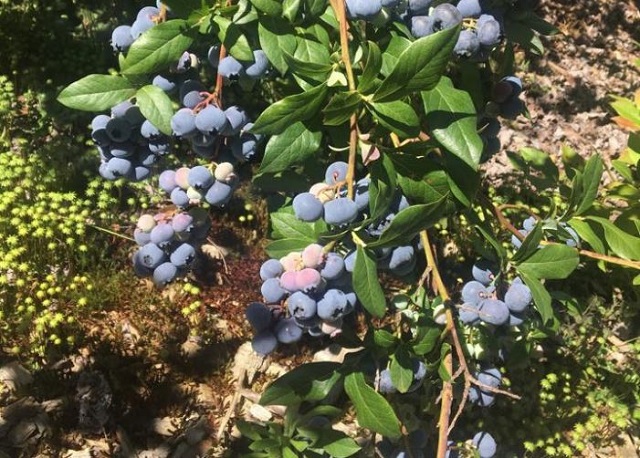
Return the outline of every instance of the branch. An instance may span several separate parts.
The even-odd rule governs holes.
[[[640,270],[640,262],[628,260],[613,256],[606,255],[587,250],[581,249],[578,251],[581,256],[604,261],[609,263]],[[505,208],[521,208],[513,205],[503,205],[497,206],[491,203],[494,213],[498,219],[502,227],[508,230],[520,240],[524,240],[525,237],[510,222],[505,216],[502,211]],[[558,245],[561,243],[549,241],[541,241],[541,245]]]
[[[441,407],[438,425],[439,430],[437,458],[444,458],[446,454],[448,436],[459,418],[466,404],[471,385],[476,385],[482,390],[505,395],[515,399],[520,399],[519,395],[483,384],[476,379],[469,369],[464,351],[458,333],[450,302],[450,296],[438,270],[430,241],[426,229],[420,235],[427,262],[427,269],[433,276],[433,289],[441,296],[447,307],[445,312],[446,316],[445,333],[449,333],[460,368],[453,374],[453,355],[450,353],[445,356],[444,362],[446,370],[451,376],[450,380],[444,381],[441,396]],[[464,389],[462,399],[452,421],[451,419],[451,410],[453,402],[453,389],[452,382],[462,374],[464,375]]]
[[[346,16],[346,8],[344,0],[330,0],[331,5],[335,12],[340,24],[341,55],[347,76],[348,86],[350,91],[355,91],[356,88],[352,65],[349,53],[349,40],[348,33],[349,25]],[[354,188],[353,184],[355,176],[355,170],[357,154],[358,138],[357,114],[353,114],[350,119],[350,128],[349,151],[347,177],[346,177],[348,189],[348,197],[353,200],[354,192]]]
[[[448,426],[451,412],[451,408],[453,400],[453,390],[452,379],[448,381],[443,381],[442,396],[441,409],[438,423],[439,433],[438,439],[437,458],[442,458],[446,457],[449,428]],[[453,358],[451,353],[449,353],[445,355],[444,364],[445,368],[449,374],[453,374]]]

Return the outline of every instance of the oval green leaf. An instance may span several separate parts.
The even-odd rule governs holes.
[[[144,117],[148,120],[163,133],[167,135],[172,135],[171,120],[174,113],[172,103],[170,99],[162,89],[154,85],[146,85],[138,90],[136,94],[136,103]]]
[[[193,43],[193,38],[187,34],[190,26],[186,20],[174,19],[157,25],[143,33],[131,46],[122,65],[122,73],[125,75],[148,74],[167,67],[178,60],[182,54]]]
[[[384,436],[392,439],[400,437],[401,433],[400,428],[400,423],[393,409],[386,399],[367,384],[362,373],[355,372],[346,376],[345,381],[345,390],[353,403],[356,410],[357,420],[361,427],[367,428]]]
[[[118,103],[132,97],[136,93],[136,89],[130,81],[120,76],[96,74],[91,74],[67,86],[59,95],[57,100],[64,105],[70,108],[85,111],[97,112],[109,109]]]

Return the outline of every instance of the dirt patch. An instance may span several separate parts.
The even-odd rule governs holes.
[[[625,147],[628,135],[611,122],[614,111],[609,106],[612,95],[630,97],[640,85],[640,71],[633,63],[640,55],[640,47],[636,44],[640,39],[640,11],[633,1],[573,2],[565,1],[542,1],[539,12],[550,23],[557,25],[559,33],[555,36],[542,39],[546,49],[544,57],[522,55],[524,71],[517,73],[523,80],[525,91],[524,96],[530,119],[521,116],[515,122],[505,123],[499,137],[504,149],[486,165],[487,178],[492,182],[499,182],[513,170],[505,152],[517,152],[521,147],[530,146],[547,152],[559,159],[561,145],[566,144],[585,157],[597,152],[607,161],[618,156]]]

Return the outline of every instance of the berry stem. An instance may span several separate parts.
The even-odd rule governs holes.
[[[116,232],[102,227],[90,224],[87,224],[87,226],[92,228],[106,233],[126,240],[135,242],[135,239],[125,235]]]
[[[453,398],[453,390],[452,379],[443,381],[443,387],[441,393],[441,409],[438,424],[439,432],[438,439],[437,458],[445,458],[447,449],[448,436],[449,426],[448,428]],[[451,353],[448,353],[445,357],[443,363],[445,368],[450,375],[453,371],[453,357]]]
[[[346,8],[344,0],[330,0],[331,5],[335,12],[340,24],[341,55],[347,76],[348,86],[350,91],[355,91],[356,87],[354,75],[349,53],[349,42],[348,31],[349,27],[346,15]],[[355,170],[358,141],[358,134],[357,115],[353,114],[350,119],[350,128],[349,151],[347,177],[346,177],[348,188],[348,198],[353,199],[354,195],[354,186]]]

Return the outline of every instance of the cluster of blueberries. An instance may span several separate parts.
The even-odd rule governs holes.
[[[128,101],[124,101],[111,108],[111,115],[101,114],[93,118],[91,126],[92,131],[91,136],[98,148],[101,160],[99,172],[102,177],[109,180],[123,178],[133,181],[141,181],[150,176],[152,166],[162,156],[169,152],[169,139],[144,117],[137,106]]]
[[[338,161],[329,165],[325,172],[325,181],[313,185],[308,192],[304,192],[296,195],[292,203],[294,212],[297,218],[303,221],[312,222],[322,219],[329,225],[342,226],[356,221],[361,213],[368,208],[369,202],[368,184],[369,180],[365,178],[357,182],[355,195],[353,200],[346,196],[348,167],[347,162]]]
[[[159,177],[159,185],[169,196],[173,204],[180,208],[185,208],[191,205],[197,205],[204,201],[214,206],[223,206],[230,200],[237,183],[237,177],[234,172],[234,165],[228,162],[216,164],[213,173],[209,167],[201,165],[191,167],[182,167],[175,170],[164,170]]]
[[[530,288],[524,284],[518,276],[509,286],[500,284],[497,290],[495,283],[497,269],[489,262],[482,260],[473,266],[472,273],[474,279],[464,284],[461,294],[463,303],[459,307],[459,317],[462,322],[471,325],[482,323],[498,326],[502,325],[517,326],[523,324],[528,308],[532,301],[532,294]],[[502,295],[502,299],[497,299],[498,295]]]
[[[456,5],[449,3],[441,3],[432,8],[433,0],[346,0],[348,16],[354,19],[363,19],[368,21],[379,22],[395,16],[407,23],[413,35],[417,38],[427,36],[447,28],[463,24],[463,28],[454,49],[454,53],[460,57],[486,60],[489,51],[500,43],[503,33],[503,27],[501,23],[502,12],[487,7],[489,2],[482,0],[459,0]]]
[[[302,221],[312,222],[322,219],[329,225],[336,226],[343,226],[365,218],[369,210],[369,193],[370,177],[364,177],[354,182],[354,196],[353,200],[346,196],[348,164],[342,161],[337,161],[330,164],[325,171],[325,181],[312,185],[308,192],[299,193],[294,197],[292,205],[295,216]],[[375,250],[378,257],[378,267],[383,270],[388,270],[395,275],[404,276],[412,272],[416,264],[416,247],[412,244],[390,247]],[[365,232],[373,238],[378,238],[391,223],[398,213],[408,207],[409,203],[404,195],[398,191],[386,214],[366,227]],[[352,273],[355,265],[356,251],[352,250],[346,254],[344,259],[346,270]]]
[[[261,137],[249,132],[252,124],[247,113],[241,108],[234,105],[224,109],[216,105],[206,87],[198,79],[199,58],[186,50],[168,72],[155,75],[152,83],[168,93],[177,95],[181,108],[172,116],[171,125],[174,136],[188,140],[193,152],[202,158],[211,159],[217,154],[229,160],[241,162],[247,161],[255,155]],[[253,50],[253,62],[242,62],[229,55],[220,60],[220,44],[209,47],[207,60],[212,68],[228,82],[244,79],[255,80],[262,78],[269,70],[269,62],[263,50]],[[159,0],[156,6],[146,6],[139,11],[133,25],[120,25],[113,30],[111,41],[114,52],[126,52],[138,37],[162,20],[169,11]],[[154,127],[149,124],[143,136],[150,141],[152,151],[160,150],[167,152],[170,138],[163,135]],[[121,161],[116,161],[112,167],[103,167],[105,176],[109,178],[124,176],[135,179],[142,179],[149,175],[141,170],[137,174],[130,172],[126,175],[120,172],[129,170]],[[105,121],[101,116],[94,124],[94,131],[102,128]]]
[[[343,317],[353,312],[356,305],[356,296],[352,289],[351,276],[346,270],[344,259],[339,254],[332,252],[326,253],[323,246],[316,244],[310,244],[301,252],[293,252],[280,259],[270,259],[263,263],[260,269],[260,276],[263,282],[261,289],[264,302],[250,304],[246,311],[246,316],[254,331],[253,347],[256,352],[265,355],[275,350],[279,343],[290,343],[298,341],[305,332],[313,336],[332,335],[340,331]]]
[[[133,255],[133,263],[136,274],[142,277],[152,277],[154,284],[159,287],[163,287],[177,278],[185,275],[196,259],[198,247],[205,241],[211,225],[208,214],[203,208],[194,208],[186,212],[179,212],[170,217],[164,214],[142,214],[138,220],[134,233],[134,237],[139,247]]]
[[[244,162],[250,159],[255,155],[258,144],[262,137],[249,132],[252,125],[247,113],[240,107],[233,105],[224,110],[215,104],[208,101],[209,94],[203,84],[195,79],[188,79],[180,83],[178,92],[182,107],[173,116],[171,120],[171,127],[174,135],[189,141],[192,151],[199,156],[206,159],[212,159],[218,151],[222,156],[225,152],[231,155],[235,161]]]
[[[137,14],[136,19],[131,25],[120,25],[113,30],[111,38],[111,44],[114,51],[119,52],[126,52],[136,39],[138,39],[143,33],[156,25],[159,21],[161,17],[161,11],[164,7],[165,14],[169,9],[158,0],[155,6],[146,6],[140,9]]]

